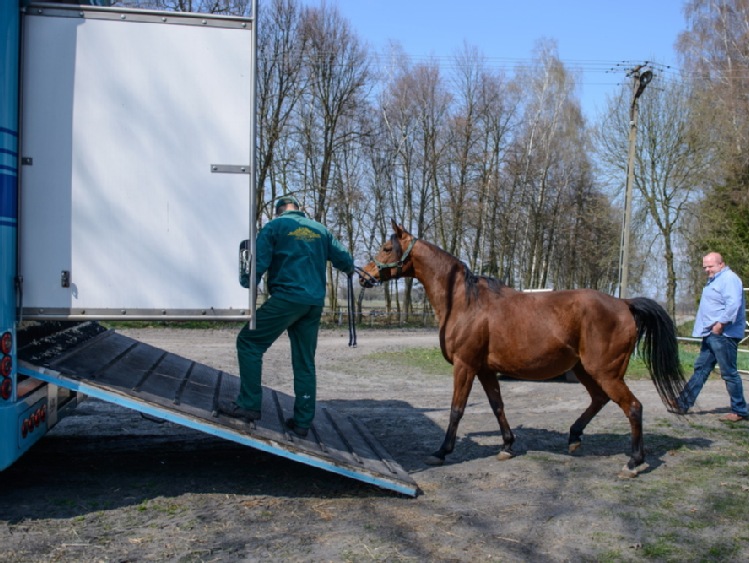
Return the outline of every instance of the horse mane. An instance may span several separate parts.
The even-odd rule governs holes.
[[[456,270],[462,270],[464,279],[464,284],[468,303],[478,300],[480,281],[484,281],[488,290],[494,293],[499,294],[503,288],[508,287],[504,283],[497,279],[489,276],[474,274],[470,269],[467,264],[445,250],[429,242],[421,240],[434,250],[444,255],[455,262],[455,266]],[[396,254],[397,260],[401,259],[403,252],[399,238],[394,234],[390,239],[394,242],[393,247]]]
[[[489,276],[481,275],[477,275],[472,272],[466,264],[461,262],[464,270],[464,274],[466,293],[469,302],[478,298],[479,294],[479,285],[482,280],[486,283],[486,287],[492,292],[498,294],[500,293],[502,288],[507,287],[504,283],[497,279]]]

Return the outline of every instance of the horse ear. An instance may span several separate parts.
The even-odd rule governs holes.
[[[404,227],[400,225],[399,226],[395,220],[396,219],[391,219],[391,224],[394,231],[397,236],[400,237],[404,234],[402,233],[406,233],[408,234]]]
[[[402,234],[403,228],[403,227],[398,225],[395,219],[391,219],[391,223],[394,233],[399,236]]]

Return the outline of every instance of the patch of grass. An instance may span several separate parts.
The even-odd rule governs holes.
[[[662,537],[655,538],[655,541],[644,543],[642,547],[642,552],[645,557],[666,560],[672,560],[677,553],[677,548],[675,544],[678,540],[673,535],[669,534]]]
[[[692,373],[694,362],[699,352],[699,345],[695,343],[682,343],[679,344],[679,356],[683,371],[686,375]],[[642,358],[638,354],[634,354],[630,361],[626,376],[631,379],[645,379],[650,377],[649,373]],[[749,358],[746,358],[747,365],[749,366]]]
[[[722,467],[732,459],[729,453],[724,453],[719,455],[711,455],[713,456],[697,459],[695,459],[693,463],[697,466],[700,466],[704,468],[717,467]]]
[[[748,444],[749,436],[745,428],[738,431],[719,425],[689,425],[688,435],[699,434],[711,446],[705,447],[683,445],[669,450],[678,466],[678,476],[661,478],[655,472],[632,481],[593,483],[589,493],[597,497],[618,498],[620,517],[645,533],[641,548],[638,553],[640,559],[670,561],[684,560],[705,561],[731,561],[740,556],[747,544],[746,533],[730,538],[723,534],[714,534],[712,530],[730,530],[749,519],[749,504],[745,500],[744,481],[749,474]],[[612,560],[614,553],[604,554],[600,560]]]
[[[185,507],[174,501],[163,499],[154,499],[150,500],[143,500],[136,508],[137,511],[144,512],[151,511],[166,514],[172,516],[187,510]]]
[[[707,509],[715,513],[720,515],[721,519],[727,519],[739,521],[746,521],[747,510],[740,505],[747,503],[741,497],[737,497],[736,492],[741,490],[741,486],[736,483],[728,483],[721,490],[714,494],[709,495],[706,500]]]
[[[735,560],[735,556],[738,552],[739,548],[736,542],[722,541],[723,542],[718,542],[714,545],[710,546],[706,554],[707,555],[706,559],[712,561],[728,561]]]
[[[626,560],[621,551],[617,550],[607,550],[602,553],[597,555],[597,560],[601,563],[614,563]]]
[[[444,358],[439,348],[406,348],[395,351],[389,351],[377,352],[367,355],[368,359],[384,362],[390,365],[396,370],[399,368],[418,369],[430,375],[441,375],[450,376],[452,373],[452,367]]]

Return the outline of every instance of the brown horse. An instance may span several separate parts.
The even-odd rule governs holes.
[[[590,394],[591,404],[569,429],[569,452],[580,448],[584,428],[611,399],[622,409],[631,426],[631,457],[619,475],[631,478],[646,468],[642,429],[642,405],[623,381],[631,355],[642,340],[641,352],[660,397],[666,405],[674,404],[685,383],[679,360],[675,329],[672,320],[660,305],[648,298],[618,299],[594,290],[583,289],[533,293],[518,292],[494,279],[475,275],[459,260],[431,243],[419,240],[393,221],[394,234],[383,246],[373,261],[360,270],[360,284],[365,287],[398,277],[415,277],[421,282],[439,320],[440,346],[445,359],[453,365],[454,385],[449,423],[443,443],[425,462],[439,466],[454,449],[457,431],[475,376],[480,381],[499,424],[504,442],[498,459],[512,458],[513,434],[506,419],[497,374],[532,380],[550,379],[571,369]]]

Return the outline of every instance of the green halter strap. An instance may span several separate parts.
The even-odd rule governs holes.
[[[402,269],[403,265],[409,256],[418,238],[413,237],[405,252],[403,253],[401,257],[397,262],[385,263],[379,262],[375,257],[373,260],[379,271],[380,275],[380,279],[382,279],[382,271],[387,269],[396,268],[396,278],[402,274]]]

